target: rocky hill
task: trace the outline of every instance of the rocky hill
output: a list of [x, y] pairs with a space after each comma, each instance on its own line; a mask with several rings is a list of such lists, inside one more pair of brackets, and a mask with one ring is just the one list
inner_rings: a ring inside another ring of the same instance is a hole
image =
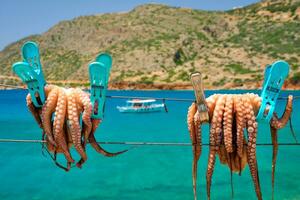
[[29, 40], [36, 41], [40, 46], [44, 72], [48, 81], [60, 84], [77, 85], [88, 85], [88, 79], [87, 66], [99, 52], [110, 52], [114, 58], [111, 79], [111, 87], [118, 88], [184, 88], [189, 87], [189, 74], [194, 71], [202, 71], [206, 88], [260, 88], [265, 66], [280, 58], [290, 62], [291, 70], [287, 86], [291, 88], [300, 86], [300, 0], [268, 0], [242, 8], [221, 12], [216, 12], [170, 7], [164, 5], [150, 4], [137, 7], [130, 12], [106, 14], [80, 17], [67, 21], [62, 21], [43, 34], [30, 36], [22, 39], [6, 47], [0, 54], [0, 82], [8, 84], [20, 84], [11, 71], [11, 64], [21, 60], [20, 49], [23, 42]]

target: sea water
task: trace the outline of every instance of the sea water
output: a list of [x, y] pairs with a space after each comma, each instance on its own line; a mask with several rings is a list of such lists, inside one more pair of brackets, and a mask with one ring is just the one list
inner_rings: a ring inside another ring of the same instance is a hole
[[[102, 145], [106, 149], [111, 152], [131, 148], [127, 153], [109, 159], [97, 153], [89, 145], [87, 151], [88, 159], [82, 169], [72, 168], [70, 172], [66, 172], [54, 165], [50, 157], [42, 154], [41, 144], [35, 143], [0, 143], [0, 199], [39, 199], [43, 200], [62, 199], [73, 199], [77, 200], [94, 199], [113, 199], [118, 200], [151, 199], [180, 200], [193, 199], [191, 166], [192, 162], [192, 151], [191, 146], [138, 146], [134, 147], [123, 145]], [[116, 106], [125, 104], [125, 99], [107, 99], [104, 121], [97, 130], [96, 135], [98, 141], [127, 141], [150, 142], [190, 142], [186, 121], [187, 110], [190, 102], [183, 102], [167, 101], [168, 112], [136, 114], [126, 114], [118, 112]], [[31, 115], [27, 109], [25, 100], [26, 90], [2, 90], [0, 94], [0, 138], [27, 139], [41, 139], [41, 131]], [[300, 199], [300, 146], [280, 146], [276, 171], [275, 194], [275, 199]], [[257, 156], [261, 188], [264, 199], [271, 199], [271, 168], [272, 146], [257, 146]], [[220, 164], [218, 158], [213, 176], [211, 195], [212, 199], [231, 199], [230, 172], [228, 167]], [[234, 199], [257, 199], [248, 166], [241, 175], [233, 174]], [[192, 91], [108, 91], [109, 95], [143, 96], [173, 98], [194, 98]], [[205, 146], [199, 161], [197, 190], [199, 199], [206, 199], [206, 188], [205, 179], [208, 157], [208, 147]], [[300, 138], [300, 99], [294, 101], [294, 107], [292, 120], [296, 134]], [[271, 143], [269, 126], [265, 124], [259, 124], [258, 138], [257, 143]], [[294, 142], [288, 126], [278, 132], [279, 142]], [[203, 126], [203, 143], [208, 143], [208, 125]], [[281, 114], [286, 102], [279, 100], [276, 111]], [[217, 92], [228, 93], [243, 93], [248, 91], [208, 91], [207, 95]], [[287, 91], [280, 95], [285, 96], [291, 93], [299, 97], [300, 91]], [[77, 161], [79, 158], [77, 153], [72, 149], [72, 155]], [[59, 155], [59, 161], [65, 165], [63, 157]]]

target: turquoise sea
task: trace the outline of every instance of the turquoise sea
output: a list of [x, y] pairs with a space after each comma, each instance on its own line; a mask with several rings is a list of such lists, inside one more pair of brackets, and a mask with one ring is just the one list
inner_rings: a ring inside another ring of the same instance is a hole
[[[75, 167], [67, 173], [55, 166], [50, 158], [42, 155], [40, 144], [7, 143], [0, 143], [0, 200], [38, 199], [45, 200], [61, 199], [84, 200], [90, 199], [131, 200], [139, 199], [186, 200], [193, 199], [191, 172], [192, 151], [190, 146], [142, 146], [132, 149], [125, 154], [114, 158], [107, 158], [96, 153], [92, 148], [88, 147], [88, 160], [81, 170]], [[124, 104], [125, 100], [121, 99], [107, 99], [105, 118], [96, 134], [98, 141], [182, 142], [190, 142], [186, 122], [186, 116], [189, 103], [183, 102], [166, 102], [170, 113], [134, 114], [122, 114], [117, 111], [116, 106]], [[29, 139], [41, 139], [41, 131], [28, 111], [25, 104], [26, 90], [2, 90], [0, 94], [0, 138]], [[300, 199], [300, 146], [280, 146], [276, 175], [275, 199]], [[260, 181], [264, 199], [271, 199], [271, 166], [272, 150], [271, 146], [257, 146]], [[231, 199], [230, 174], [229, 169], [217, 161], [213, 179], [211, 194], [212, 199]], [[235, 174], [233, 178], [234, 188], [234, 199], [256, 199], [253, 184], [247, 167], [240, 176]], [[109, 91], [109, 95], [147, 96], [158, 97], [193, 98], [193, 91]], [[205, 175], [207, 162], [208, 148], [205, 146], [200, 159], [198, 173], [198, 199], [206, 199]], [[300, 99], [294, 101], [293, 123], [296, 134], [300, 139]], [[259, 124], [258, 143], [271, 143], [269, 128], [267, 125]], [[279, 132], [279, 142], [294, 142], [288, 126]], [[114, 151], [131, 147], [122, 145], [103, 145], [107, 150]], [[208, 126], [204, 126], [203, 141], [208, 143]], [[207, 95], [217, 92], [236, 93], [247, 92], [245, 91], [208, 91]], [[278, 112], [281, 113], [286, 101], [280, 101], [277, 107]], [[289, 93], [299, 96], [300, 91], [289, 91], [280, 94], [285, 96]], [[77, 153], [73, 150], [72, 155], [78, 160]]]

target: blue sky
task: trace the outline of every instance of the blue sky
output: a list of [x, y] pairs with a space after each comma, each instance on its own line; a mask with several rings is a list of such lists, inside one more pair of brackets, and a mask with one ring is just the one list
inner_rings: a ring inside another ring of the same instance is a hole
[[78, 16], [112, 12], [128, 11], [139, 5], [147, 3], [160, 3], [172, 6], [184, 7], [207, 10], [227, 10], [235, 7], [248, 5], [252, 3], [258, 2], [258, 0], [178, 0], [158, 0], [154, 1], [142, 0], [47, 0], [1, 0], [0, 5], [0, 51], [7, 45], [24, 37], [34, 34], [39, 34], [44, 32], [57, 23], [62, 20], [66, 20], [74, 18]]

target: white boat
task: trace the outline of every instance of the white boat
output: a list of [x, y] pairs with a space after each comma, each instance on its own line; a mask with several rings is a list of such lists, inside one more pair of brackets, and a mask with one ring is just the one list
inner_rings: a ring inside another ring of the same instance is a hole
[[159, 112], [163, 110], [164, 108], [164, 104], [157, 104], [155, 99], [147, 99], [143, 100], [139, 99], [134, 99], [126, 101], [126, 106], [117, 106], [117, 109], [121, 112], [125, 113], [126, 112], [133, 113], [137, 113], [154, 112]]

